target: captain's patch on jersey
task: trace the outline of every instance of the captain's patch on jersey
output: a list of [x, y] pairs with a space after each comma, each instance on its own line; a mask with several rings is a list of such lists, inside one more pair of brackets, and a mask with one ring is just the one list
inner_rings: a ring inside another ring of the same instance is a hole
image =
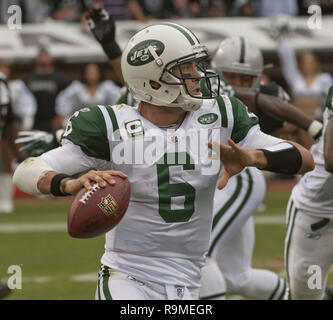
[[141, 119], [135, 119], [137, 120], [132, 120], [124, 123], [125, 127], [128, 137], [133, 138], [140, 136], [144, 136], [144, 127], [143, 127]]

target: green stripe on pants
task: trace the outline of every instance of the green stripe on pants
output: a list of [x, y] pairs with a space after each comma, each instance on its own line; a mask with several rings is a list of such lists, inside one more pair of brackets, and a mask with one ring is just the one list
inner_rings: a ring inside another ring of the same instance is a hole
[[298, 209], [294, 207], [292, 199], [291, 202], [289, 215], [289, 219], [287, 227], [287, 232], [285, 244], [285, 261], [287, 276], [287, 278], [289, 286], [289, 295], [288, 299], [292, 299], [290, 282], [289, 271], [289, 265], [288, 261], [289, 257], [290, 244], [293, 230], [294, 228], [295, 220], [297, 213]]
[[[210, 256], [217, 242], [225, 231], [227, 230], [230, 225], [242, 210], [249, 198], [252, 192], [253, 186], [253, 180], [251, 174], [248, 169], [244, 169], [247, 175], [249, 180], [248, 189], [245, 195], [243, 200], [235, 212], [224, 226], [222, 229], [215, 238], [210, 247], [208, 254], [208, 256]], [[228, 209], [238, 196], [242, 185], [241, 179], [239, 180], [238, 178], [241, 176], [237, 176], [237, 186], [235, 193], [233, 195], [225, 206], [226, 207], [225, 211]], [[216, 220], [215, 225], [213, 223], [213, 229], [217, 222]], [[221, 211], [224, 209], [222, 207]], [[220, 216], [222, 216], [222, 212]]]
[[109, 269], [106, 265], [105, 267], [104, 265], [102, 273], [103, 288], [103, 292], [106, 300], [112, 300], [112, 297], [109, 288], [108, 284], [110, 276], [110, 267]]

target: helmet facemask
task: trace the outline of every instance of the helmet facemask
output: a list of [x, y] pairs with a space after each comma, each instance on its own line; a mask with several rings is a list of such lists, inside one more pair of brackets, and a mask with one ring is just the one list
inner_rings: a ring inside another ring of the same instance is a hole
[[[180, 86], [180, 95], [173, 104], [181, 104], [185, 100], [196, 101], [192, 99], [198, 99], [196, 103], [202, 105], [200, 100], [207, 99], [215, 99], [219, 95], [219, 91], [214, 91], [212, 87], [212, 82], [216, 82], [216, 78], [219, 82], [219, 77], [218, 73], [208, 70], [208, 65], [205, 61], [208, 56], [206, 52], [204, 55], [198, 57], [198, 54], [193, 54], [186, 56], [180, 58], [169, 62], [165, 67], [159, 80], [161, 83], [172, 86]], [[185, 64], [193, 62], [194, 60], [196, 68], [198, 75], [199, 76], [195, 76], [189, 73], [184, 72], [183, 67]], [[192, 90], [188, 87], [188, 81], [193, 80], [198, 81], [198, 94], [193, 94]], [[200, 90], [201, 85], [203, 85], [209, 90], [205, 90], [203, 94]], [[194, 108], [189, 108], [192, 110]]]

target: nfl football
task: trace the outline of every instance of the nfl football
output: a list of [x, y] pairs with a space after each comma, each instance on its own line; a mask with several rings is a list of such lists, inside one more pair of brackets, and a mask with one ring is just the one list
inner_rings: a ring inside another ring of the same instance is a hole
[[113, 176], [113, 179], [117, 182], [113, 185], [107, 184], [106, 188], [102, 188], [96, 183], [92, 184], [92, 189], [88, 191], [87, 189], [83, 188], [77, 193], [69, 209], [67, 222], [68, 232], [73, 238], [90, 238], [99, 236], [107, 232], [117, 225], [124, 215], [128, 207], [130, 196], [130, 184], [128, 180], [117, 176]]

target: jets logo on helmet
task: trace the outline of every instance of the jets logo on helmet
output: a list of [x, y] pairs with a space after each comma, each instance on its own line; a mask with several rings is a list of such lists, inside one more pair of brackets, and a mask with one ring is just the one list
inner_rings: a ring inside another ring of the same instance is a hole
[[[200, 43], [196, 36], [188, 29], [180, 25], [173, 23], [161, 23], [146, 27], [135, 34], [129, 41], [123, 52], [121, 63], [122, 70], [124, 78], [133, 96], [138, 100], [148, 102], [154, 105], [170, 107], [180, 107], [186, 110], [196, 110], [200, 108], [203, 99], [214, 99], [219, 93], [212, 90], [211, 82], [213, 78], [218, 78], [218, 73], [208, 73], [202, 63], [208, 56], [208, 51], [206, 46]], [[187, 82], [192, 81], [205, 81], [208, 89], [207, 92], [195, 94], [189, 90]], [[193, 76], [182, 72], [182, 66], [195, 61], [198, 76]], [[159, 84], [153, 86], [152, 83]]]
[[129, 51], [129, 53], [127, 57], [127, 61], [130, 65], [134, 66], [138, 66], [149, 63], [150, 62], [154, 60], [154, 58], [150, 51], [150, 47], [159, 57], [163, 52], [165, 47], [163, 43], [157, 40], [147, 40], [139, 43]]

